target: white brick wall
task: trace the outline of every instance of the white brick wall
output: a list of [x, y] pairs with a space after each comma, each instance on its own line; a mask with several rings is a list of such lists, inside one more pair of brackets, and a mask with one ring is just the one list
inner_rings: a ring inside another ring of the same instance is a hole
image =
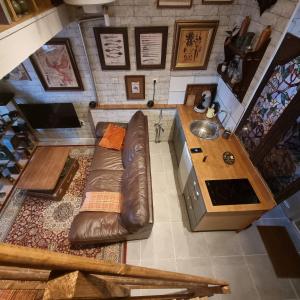
[[262, 78], [265, 71], [269, 64], [271, 59], [275, 55], [278, 45], [286, 31], [290, 19], [296, 7], [298, 0], [278, 0], [277, 3], [268, 10], [264, 12], [261, 17], [259, 13], [259, 8], [256, 0], [240, 0], [240, 2], [243, 2], [242, 17], [249, 15], [251, 18], [251, 22], [249, 30], [256, 32], [260, 32], [268, 25], [272, 25], [272, 30], [271, 41], [261, 62], [255, 75], [243, 100], [243, 106], [247, 106], [252, 99], [253, 95], [259, 84]]
[[[93, 119], [94, 125], [101, 121], [103, 122], [108, 121], [119, 122], [123, 122], [128, 123], [132, 116], [137, 110], [91, 110], [92, 115]], [[163, 111], [161, 123], [164, 130], [161, 134], [161, 141], [167, 141], [172, 140], [173, 126], [176, 110], [174, 109], [164, 109]], [[154, 124], [158, 122], [159, 118], [160, 110], [158, 109], [145, 109], [147, 110], [142, 110], [144, 114], [148, 117], [149, 137], [150, 142], [155, 140], [155, 129]]]
[[[223, 125], [233, 131], [237, 126], [241, 117], [252, 99], [257, 88], [276, 51], [281, 40], [286, 33], [288, 24], [299, 0], [278, 0], [276, 4], [266, 11], [265, 11], [261, 17], [259, 13], [259, 8], [256, 0], [239, 0], [242, 8], [239, 21], [237, 22], [240, 24], [244, 17], [248, 15], [251, 17], [251, 23], [248, 31], [260, 32], [268, 25], [272, 25], [272, 30], [271, 41], [253, 79], [243, 100], [242, 104], [240, 104], [234, 95], [233, 95], [220, 77], [217, 96], [217, 100], [220, 104], [222, 109], [229, 111], [231, 115]], [[294, 19], [288, 31], [299, 31], [299, 12], [298, 19]]]
[[[97, 97], [101, 103], [127, 103], [124, 80], [125, 75], [141, 74], [146, 76], [146, 101], [130, 101], [130, 103], [145, 103], [152, 98], [152, 85], [153, 79], [158, 79], [155, 101], [162, 103], [182, 103], [187, 83], [213, 83], [218, 82], [216, 68], [218, 63], [223, 60], [223, 46], [226, 30], [231, 29], [234, 23], [240, 23], [244, 16], [251, 15], [252, 19], [251, 30], [260, 31], [270, 22], [274, 27], [271, 43], [246, 96], [242, 106], [229, 95], [227, 100], [219, 92], [218, 97], [224, 108], [233, 110], [229, 127], [234, 127], [248, 102], [251, 98], [251, 93], [259, 81], [267, 65], [295, 7], [297, 0], [281, 0], [269, 11], [265, 12], [260, 18], [256, 0], [236, 0], [230, 5], [203, 5], [201, 0], [194, 0], [192, 9], [157, 9], [155, 0], [117, 0], [108, 8], [111, 16], [111, 25], [128, 27], [131, 68], [131, 71], [102, 71], [100, 64], [93, 31], [93, 27], [101, 25], [101, 21], [92, 21], [83, 24], [83, 33], [92, 71], [95, 79]], [[18, 96], [23, 98], [28, 102], [73, 102], [80, 118], [87, 124], [82, 129], [44, 131], [39, 133], [40, 138], [44, 140], [51, 139], [75, 138], [90, 139], [92, 135], [88, 122], [88, 103], [96, 98], [91, 76], [77, 24], [72, 23], [60, 33], [57, 37], [67, 37], [71, 39], [72, 46], [85, 88], [84, 92], [45, 92], [29, 60], [23, 62], [33, 81], [24, 82], [0, 82], [0, 90], [13, 90]], [[180, 19], [211, 20], [219, 20], [220, 24], [217, 33], [210, 58], [207, 70], [193, 71], [170, 71], [170, 66], [173, 40], [174, 22]], [[169, 26], [166, 66], [165, 70], [136, 70], [134, 31], [134, 26]]]

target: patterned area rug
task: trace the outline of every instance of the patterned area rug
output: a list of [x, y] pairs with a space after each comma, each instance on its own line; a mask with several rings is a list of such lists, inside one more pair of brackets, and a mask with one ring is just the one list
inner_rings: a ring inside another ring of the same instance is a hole
[[93, 147], [75, 147], [71, 152], [70, 156], [78, 160], [79, 164], [79, 169], [76, 174], [64, 197], [61, 201], [55, 201], [26, 195], [26, 193], [17, 189], [9, 201], [11, 202], [5, 210], [1, 217], [0, 225], [6, 221], [6, 230], [3, 226], [0, 239], [7, 243], [35, 248], [40, 248], [65, 253], [107, 260], [115, 262], [124, 262], [125, 256], [125, 243], [120, 243], [104, 246], [95, 245], [76, 247], [76, 249], [70, 245], [68, 238], [68, 234], [72, 220], [79, 211], [82, 199], [89, 166], [90, 166], [94, 149]]

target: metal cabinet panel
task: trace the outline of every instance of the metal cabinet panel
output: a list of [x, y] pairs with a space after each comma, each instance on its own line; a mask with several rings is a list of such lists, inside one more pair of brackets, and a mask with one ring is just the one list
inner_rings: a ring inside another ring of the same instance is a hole
[[185, 141], [185, 138], [183, 130], [181, 126], [181, 125], [178, 114], [176, 114], [175, 121], [175, 126], [173, 136], [173, 140], [175, 151], [177, 161], [178, 165], [179, 165], [183, 149]]
[[192, 168], [193, 168], [193, 164], [191, 158], [187, 144], [188, 143], [185, 143], [183, 149], [179, 165], [178, 176], [181, 191], [184, 191], [184, 189], [186, 185]]
[[205, 214], [206, 212], [205, 204], [203, 200], [203, 199], [196, 174], [194, 170], [194, 168], [193, 167], [190, 171], [187, 183], [186, 183], [184, 191], [184, 195], [186, 203], [188, 214], [190, 221], [191, 228], [192, 230], [197, 226], [199, 222]]
[[206, 212], [206, 209], [202, 194], [199, 186], [197, 177], [194, 168], [192, 168], [192, 169], [189, 176], [188, 183], [193, 209], [194, 207], [194, 212], [196, 220], [199, 221]]
[[197, 225], [194, 212], [194, 209], [192, 205], [192, 200], [190, 194], [190, 192], [187, 184], [186, 187], [183, 193], [185, 201], [187, 211], [190, 224], [190, 225], [192, 229]]

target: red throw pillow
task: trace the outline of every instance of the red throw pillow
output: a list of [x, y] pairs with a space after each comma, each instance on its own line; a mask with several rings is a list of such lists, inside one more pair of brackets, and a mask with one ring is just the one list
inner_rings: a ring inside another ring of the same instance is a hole
[[101, 146], [110, 149], [121, 150], [126, 132], [126, 129], [113, 124], [109, 124], [105, 131], [104, 135], [101, 140], [99, 144], [99, 146]]

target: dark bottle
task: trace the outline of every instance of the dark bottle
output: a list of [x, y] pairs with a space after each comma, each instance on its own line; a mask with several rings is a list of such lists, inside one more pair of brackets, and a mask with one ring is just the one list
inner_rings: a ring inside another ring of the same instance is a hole
[[11, 3], [14, 10], [17, 15], [21, 15], [22, 13], [22, 9], [19, 3], [15, 0], [11, 0]]
[[28, 3], [27, 4], [26, 0], [17, 0], [19, 5], [21, 8], [21, 13], [24, 14], [28, 14], [29, 10]]

